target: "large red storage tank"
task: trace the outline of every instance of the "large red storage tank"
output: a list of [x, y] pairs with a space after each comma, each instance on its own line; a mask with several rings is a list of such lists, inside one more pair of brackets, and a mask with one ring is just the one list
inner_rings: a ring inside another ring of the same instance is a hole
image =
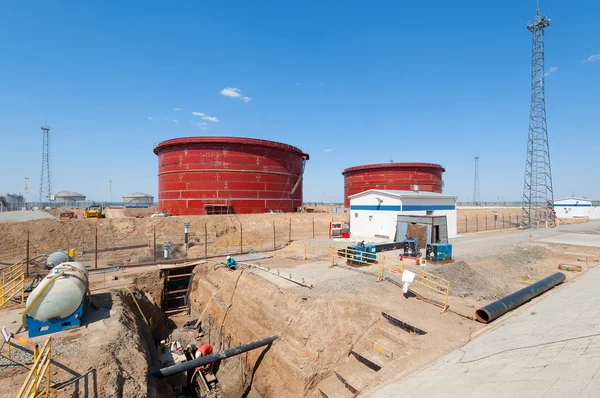
[[297, 148], [283, 143], [249, 138], [202, 136], [172, 139], [162, 142], [154, 148], [154, 153], [158, 155], [159, 210], [176, 215], [201, 214], [229, 214], [262, 213], [272, 211], [293, 212], [302, 205], [302, 177], [305, 163], [310, 156]]
[[342, 172], [344, 176], [344, 203], [345, 207], [349, 207], [349, 196], [371, 189], [394, 190], [413, 190], [418, 189], [420, 191], [442, 193], [442, 173], [446, 171], [443, 167], [437, 164], [423, 163], [385, 163], [383, 164], [374, 164], [352, 167], [347, 169]]

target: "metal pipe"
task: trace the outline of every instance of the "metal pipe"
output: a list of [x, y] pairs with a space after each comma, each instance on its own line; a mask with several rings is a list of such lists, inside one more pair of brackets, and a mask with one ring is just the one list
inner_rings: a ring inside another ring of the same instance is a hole
[[181, 363], [168, 367], [157, 370], [151, 373], [151, 376], [158, 378], [162, 378], [181, 373], [191, 369], [231, 357], [268, 345], [273, 344], [271, 343], [280, 337], [276, 335], [274, 336], [268, 337], [222, 351], [205, 357], [197, 358], [193, 360]]
[[566, 277], [565, 274], [558, 272], [533, 284], [526, 287], [505, 297], [487, 305], [477, 310], [475, 314], [478, 321], [484, 323], [488, 323], [496, 319], [506, 313], [516, 308], [565, 281]]
[[274, 272], [269, 269], [256, 264], [252, 264], [244, 262], [238, 262], [238, 264], [248, 266], [252, 268], [256, 268], [269, 273], [275, 276], [282, 278], [286, 280], [304, 287], [311, 288], [312, 290], [313, 285], [310, 283], [305, 282], [304, 278], [303, 277], [301, 281], [294, 280], [289, 273], [290, 277], [286, 277], [286, 276], [280, 274], [279, 271], [275, 272]]

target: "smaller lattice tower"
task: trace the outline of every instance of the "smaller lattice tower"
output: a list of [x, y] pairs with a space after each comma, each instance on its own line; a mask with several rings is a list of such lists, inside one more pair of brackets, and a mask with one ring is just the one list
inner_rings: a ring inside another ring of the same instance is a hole
[[41, 127], [43, 140], [42, 151], [42, 162], [40, 182], [39, 191], [39, 202], [46, 202], [50, 200], [52, 193], [51, 173], [50, 164], [51, 166], [50, 157], [51, 142], [50, 135], [50, 128], [46, 123]]
[[475, 154], [474, 161], [474, 182], [473, 201], [476, 205], [480, 203], [481, 201], [480, 191], [479, 172], [479, 156]]

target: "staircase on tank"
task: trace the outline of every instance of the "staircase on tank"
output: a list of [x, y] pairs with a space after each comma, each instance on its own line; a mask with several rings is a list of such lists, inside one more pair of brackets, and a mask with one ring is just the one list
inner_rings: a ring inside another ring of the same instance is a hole
[[317, 387], [323, 398], [351, 398], [366, 386], [371, 377], [392, 361], [408, 356], [414, 351], [407, 346], [411, 335], [395, 323], [395, 318], [385, 314], [371, 329], [363, 338], [356, 343], [346, 361], [335, 369], [332, 375], [320, 382]]

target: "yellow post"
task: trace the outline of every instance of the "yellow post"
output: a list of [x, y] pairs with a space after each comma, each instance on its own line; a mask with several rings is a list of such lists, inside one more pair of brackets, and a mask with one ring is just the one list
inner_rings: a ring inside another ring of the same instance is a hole
[[304, 254], [304, 260], [307, 260], [307, 251], [306, 244], [303, 244]]
[[47, 356], [48, 366], [46, 370], [46, 389], [45, 394], [48, 395], [50, 391], [50, 374], [51, 354], [51, 338], [49, 338], [48, 351]]
[[23, 306], [25, 305], [24, 298], [24, 274], [22, 274], [21, 279], [21, 306]]
[[331, 262], [329, 267], [327, 268], [331, 268], [334, 267], [334, 249], [335, 251], [334, 247], [330, 247], [330, 260]]

